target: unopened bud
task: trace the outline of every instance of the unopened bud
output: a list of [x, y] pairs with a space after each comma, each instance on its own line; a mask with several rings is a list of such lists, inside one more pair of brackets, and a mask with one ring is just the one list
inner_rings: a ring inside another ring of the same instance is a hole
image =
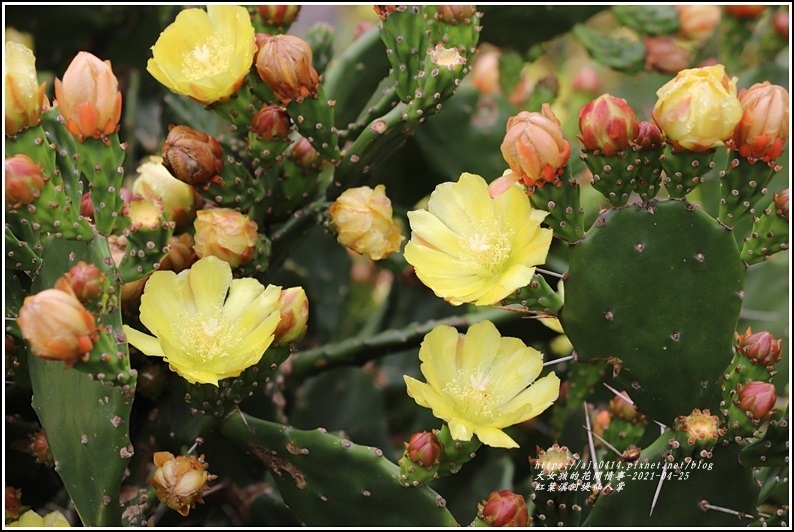
[[780, 39], [788, 42], [789, 34], [790, 16], [788, 10], [778, 10], [775, 14], [772, 22], [774, 30]]
[[777, 397], [775, 386], [769, 382], [751, 381], [741, 388], [738, 395], [738, 406], [750, 416], [753, 420], [762, 420], [771, 416]]
[[5, 159], [4, 168], [5, 194], [5, 200], [10, 209], [18, 209], [33, 202], [38, 198], [46, 183], [43, 173], [43, 164], [34, 162], [28, 155], [18, 154]]
[[316, 97], [316, 91], [319, 84], [319, 75], [312, 65], [312, 50], [308, 43], [297, 36], [282, 34], [263, 38], [256, 56], [256, 68], [260, 78], [270, 87], [276, 97], [285, 105], [295, 99], [299, 104], [307, 97]]
[[515, 493], [509, 490], [492, 491], [487, 500], [481, 502], [478, 506], [479, 510], [477, 517], [489, 525], [496, 527], [524, 527], [528, 525], [529, 521], [529, 516], [527, 507], [523, 496]]
[[296, 21], [301, 10], [302, 5], [258, 5], [258, 13], [263, 24], [278, 28], [287, 29]]
[[414, 463], [429, 470], [440, 464], [445, 452], [444, 444], [440, 441], [434, 432], [429, 432], [425, 431], [412, 434], [408, 442], [404, 443], [405, 453], [409, 460]]
[[442, 21], [449, 24], [455, 25], [459, 23], [468, 24], [472, 24], [472, 19], [477, 13], [475, 5], [438, 5], [434, 18], [438, 21]]
[[86, 357], [93, 348], [93, 344], [98, 338], [98, 331], [94, 316], [89, 312], [77, 298], [63, 277], [56, 284], [56, 288], [47, 289], [24, 299], [17, 321], [23, 336], [30, 344], [33, 354], [46, 360], [62, 360], [68, 368], [82, 358]]
[[251, 129], [257, 136], [267, 141], [287, 139], [292, 129], [292, 122], [289, 115], [286, 110], [279, 105], [273, 104], [265, 104], [253, 115]]
[[122, 95], [118, 87], [118, 81], [112, 70], [110, 60], [102, 61], [91, 53], [83, 51], [77, 54], [65, 72], [62, 80], [56, 78], [54, 84], [57, 104], [65, 121], [67, 129], [80, 141], [88, 137], [97, 139], [118, 131], [122, 107]]
[[592, 425], [592, 432], [598, 436], [603, 437], [605, 432], [609, 426], [611, 422], [612, 418], [612, 413], [608, 410], [599, 410], [593, 418]]
[[322, 161], [318, 152], [312, 146], [308, 139], [304, 138], [301, 138], [292, 145], [286, 154], [288, 158], [296, 163], [303, 168], [310, 169], [319, 170]]
[[729, 146], [733, 149], [738, 150], [741, 156], [772, 162], [782, 155], [789, 135], [789, 95], [786, 89], [778, 85], [773, 85], [766, 81], [752, 85], [749, 89], [742, 89], [739, 93], [739, 99], [742, 110], [741, 118], [735, 128]]
[[107, 275], [94, 264], [89, 264], [83, 261], [79, 261], [76, 265], [71, 268], [64, 276], [77, 298], [84, 304], [97, 300], [103, 293], [107, 286]]
[[638, 123], [638, 133], [632, 144], [634, 149], [639, 152], [656, 150], [662, 148], [664, 140], [661, 130], [655, 123], [647, 121], [642, 121]]
[[776, 215], [782, 217], [787, 221], [789, 220], [789, 189], [787, 188], [782, 191], [773, 195], [773, 202], [775, 206], [776, 211]]
[[5, 515], [6, 521], [13, 519], [14, 520], [19, 518], [21, 506], [21, 490], [7, 485], [5, 487]]
[[725, 12], [734, 17], [740, 19], [754, 19], [759, 18], [762, 13], [766, 10], [767, 5], [757, 4], [746, 5], [732, 4], [723, 5], [722, 8]]
[[650, 72], [671, 73], [675, 73], [687, 68], [691, 65], [691, 52], [677, 43], [673, 37], [667, 36], [655, 37], [643, 36], [646, 51], [645, 62], [645, 69]]
[[691, 5], [676, 5], [675, 8], [678, 12], [679, 17], [679, 27], [678, 32], [680, 36], [686, 39], [702, 43], [706, 41], [714, 34], [720, 23], [722, 12], [720, 6], [716, 5], [703, 4]]
[[598, 70], [594, 67], [590, 65], [584, 65], [575, 72], [572, 82], [573, 90], [577, 92], [594, 93], [600, 92], [602, 84], [601, 78]]
[[385, 21], [386, 19], [392, 12], [405, 10], [406, 6], [404, 5], [374, 5], [373, 7], [376, 14], [382, 21]]
[[163, 165], [179, 180], [195, 187], [203, 186], [213, 181], [223, 169], [224, 165], [222, 148], [215, 138], [200, 131], [195, 130], [185, 126], [171, 126], [162, 148]]
[[643, 417], [636, 409], [627, 392], [623, 391], [620, 395], [617, 395], [612, 398], [609, 403], [609, 411], [616, 417], [632, 423], [641, 421]]
[[197, 458], [193, 456], [174, 456], [171, 452], [154, 452], [153, 462], [157, 468], [149, 483], [154, 487], [159, 500], [182, 515], [187, 516], [196, 503], [203, 503], [203, 492], [209, 489], [208, 482], [218, 477], [206, 471], [208, 464], [204, 463], [203, 455]]
[[401, 227], [393, 220], [391, 200], [385, 195], [385, 185], [377, 185], [375, 189], [366, 186], [347, 189], [328, 209], [339, 242], [357, 253], [367, 255], [373, 260], [380, 260], [389, 256], [399, 250], [404, 237], [401, 233]]
[[604, 155], [611, 156], [628, 148], [630, 142], [636, 138], [639, 132], [639, 126], [634, 112], [625, 99], [615, 97], [610, 94], [604, 94], [582, 106], [579, 112], [579, 128], [582, 133], [578, 137], [583, 144], [584, 150], [592, 152], [598, 150]]
[[18, 42], [6, 40], [5, 47], [4, 75], [5, 91], [4, 105], [5, 115], [5, 135], [14, 136], [31, 126], [37, 125], [40, 121], [41, 114], [49, 109], [49, 102], [45, 93], [46, 82], [39, 85], [35, 65], [36, 58], [30, 48]]
[[257, 231], [258, 225], [245, 215], [235, 210], [227, 208], [214, 208], [198, 211], [194, 225], [195, 229], [194, 248], [199, 258], [212, 255], [229, 263], [233, 268], [251, 262], [258, 239]]
[[744, 335], [737, 334], [736, 337], [739, 352], [746, 356], [753, 364], [759, 364], [765, 367], [771, 367], [779, 361], [782, 354], [781, 339], [775, 339], [773, 335], [767, 331], [753, 333], [749, 326]]
[[35, 458], [38, 463], [51, 467], [54, 465], [54, 459], [45, 434], [41, 429], [30, 436], [30, 454]]
[[198, 198], [195, 189], [188, 184], [174, 177], [164, 165], [161, 157], [152, 156], [137, 168], [138, 176], [133, 183], [132, 192], [147, 198], [158, 198], [162, 203], [164, 211], [169, 220], [175, 222], [176, 227], [183, 227], [191, 223], [195, 214]]
[[307, 327], [309, 308], [309, 301], [303, 288], [301, 287], [292, 287], [282, 290], [279, 299], [279, 306], [281, 318], [277, 327], [274, 333], [274, 342], [280, 346], [288, 345], [299, 341], [304, 337], [307, 331]]

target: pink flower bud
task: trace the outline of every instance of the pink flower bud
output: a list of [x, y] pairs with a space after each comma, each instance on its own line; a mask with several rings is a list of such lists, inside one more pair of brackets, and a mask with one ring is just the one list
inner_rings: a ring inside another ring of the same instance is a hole
[[788, 140], [789, 130], [789, 94], [785, 88], [765, 82], [752, 85], [749, 89], [742, 89], [738, 95], [742, 110], [741, 117], [733, 132], [733, 136], [728, 144], [732, 149], [737, 150], [741, 156], [772, 162], [782, 155], [784, 146]]
[[755, 381], [750, 381], [739, 391], [738, 400], [738, 406], [744, 411], [754, 420], [762, 420], [772, 415], [771, 414], [777, 398], [776, 390], [773, 384], [765, 382]]
[[615, 97], [609, 94], [604, 94], [584, 105], [579, 112], [579, 128], [582, 134], [577, 137], [583, 144], [584, 150], [591, 152], [598, 150], [607, 156], [611, 156], [626, 149], [631, 141], [638, 135], [639, 127], [634, 112], [625, 99]]
[[777, 35], [784, 41], [788, 41], [789, 35], [790, 16], [788, 10], [778, 10], [775, 14], [773, 18], [773, 27]]
[[28, 155], [18, 154], [5, 159], [4, 170], [5, 192], [5, 200], [10, 209], [18, 209], [33, 202], [38, 198], [46, 183], [43, 173], [43, 164], [34, 162]]
[[112, 71], [110, 61], [103, 61], [88, 52], [79, 52], [67, 69], [62, 80], [56, 78], [54, 83], [57, 104], [66, 123], [67, 129], [80, 141], [88, 137], [97, 139], [118, 131], [122, 105], [122, 95], [118, 88], [118, 80]]
[[678, 72], [689, 67], [691, 63], [691, 54], [689, 50], [678, 44], [674, 38], [669, 36], [653, 37], [643, 36], [646, 51], [645, 64], [645, 69], [650, 72], [671, 73]]
[[782, 339], [775, 339], [773, 335], [767, 331], [752, 333], [751, 328], [748, 328], [744, 335], [736, 335], [739, 352], [746, 356], [754, 364], [760, 364], [765, 367], [771, 367], [780, 360], [782, 354], [781, 343]]
[[296, 163], [303, 168], [310, 169], [319, 170], [322, 161], [318, 152], [312, 146], [308, 139], [302, 137], [290, 147], [286, 154], [288, 158]]
[[107, 275], [94, 264], [89, 264], [83, 261], [79, 261], [75, 266], [73, 266], [65, 276], [72, 290], [80, 301], [84, 304], [94, 301], [100, 297], [107, 287]]
[[633, 140], [632, 145], [635, 150], [639, 152], [656, 150], [662, 147], [664, 140], [662, 133], [658, 126], [655, 123], [647, 121], [643, 121], [638, 123], [638, 132], [637, 137]]
[[529, 521], [529, 516], [527, 507], [523, 496], [515, 493], [509, 490], [491, 492], [487, 500], [478, 505], [479, 509], [478, 517], [490, 526], [499, 527], [524, 527], [528, 525]]
[[292, 122], [287, 111], [279, 105], [273, 104], [265, 104], [253, 115], [251, 129], [257, 136], [267, 141], [287, 139], [292, 129]]
[[421, 467], [425, 467], [429, 470], [440, 463], [445, 451], [444, 444], [439, 441], [435, 433], [426, 431], [412, 434], [408, 442], [404, 444], [407, 458]]
[[316, 91], [319, 84], [319, 78], [318, 74], [312, 65], [312, 50], [308, 43], [297, 36], [282, 34], [263, 38], [256, 55], [256, 68], [260, 78], [267, 84], [281, 103], [286, 104], [293, 100], [300, 103], [307, 97], [316, 97]]
[[573, 90], [577, 92], [598, 93], [601, 89], [602, 83], [599, 71], [594, 67], [590, 65], [584, 65], [575, 72], [572, 82]]

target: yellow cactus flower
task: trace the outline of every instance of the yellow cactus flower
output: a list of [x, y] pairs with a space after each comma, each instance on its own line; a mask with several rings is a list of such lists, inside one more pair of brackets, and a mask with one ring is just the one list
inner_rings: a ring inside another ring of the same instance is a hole
[[447, 422], [453, 439], [468, 442], [475, 434], [481, 442], [492, 447], [516, 448], [518, 444], [501, 429], [529, 420], [542, 413], [559, 397], [560, 380], [553, 372], [536, 381], [542, 369], [542, 354], [533, 348], [525, 345], [520, 339], [501, 336], [493, 323], [482, 321], [471, 326], [465, 335], [450, 326], [440, 325], [425, 336], [419, 351], [422, 372], [428, 383], [423, 383], [409, 376], [404, 376], [408, 393], [420, 406], [432, 409], [434, 416]]
[[724, 145], [731, 137], [735, 128], [742, 116], [742, 107], [737, 95], [737, 78], [728, 78], [724, 65], [719, 64], [711, 66], [681, 70], [674, 79], [662, 86], [657, 92], [658, 99], [652, 111], [652, 118], [676, 148], [700, 152]]
[[206, 11], [198, 8], [185, 9], [178, 14], [174, 22], [164, 30], [152, 48], [153, 57], [147, 62], [147, 70], [155, 79], [175, 93], [185, 95], [198, 102], [206, 105], [219, 101], [225, 101], [240, 88], [253, 63], [255, 48], [254, 29], [247, 9], [243, 6], [227, 5], [208, 5]]
[[243, 370], [258, 363], [274, 338], [274, 332], [280, 321], [279, 300], [281, 288], [273, 285], [264, 286], [254, 278], [232, 279], [231, 265], [215, 256], [207, 256], [197, 261], [192, 267], [177, 274], [172, 271], [156, 271], [149, 278], [141, 298], [140, 321], [153, 335], [145, 334], [124, 324], [128, 342], [147, 355], [163, 357], [174, 371], [191, 383], [210, 383], [217, 386], [220, 379], [239, 376]]
[[12, 527], [40, 528], [59, 527], [69, 527], [71, 526], [67, 520], [60, 511], [53, 511], [43, 516], [32, 510], [28, 510], [21, 515], [18, 520], [8, 523], [7, 526]]
[[170, 221], [174, 221], [178, 228], [182, 228], [195, 219], [196, 207], [199, 199], [193, 188], [188, 184], [181, 181], [172, 175], [164, 165], [162, 157], [150, 156], [137, 168], [138, 176], [133, 183], [132, 192], [147, 198], [159, 198], [162, 202], [165, 213]]
[[548, 212], [533, 209], [524, 191], [517, 186], [512, 186], [495, 198], [490, 197], [487, 182], [477, 174], [463, 173], [457, 183], [450, 182], [439, 184], [431, 195], [427, 208], [408, 212], [412, 235], [405, 247], [404, 257], [414, 268], [418, 278], [438, 296], [455, 305], [466, 303], [489, 305], [497, 303], [518, 288], [525, 286], [531, 281], [536, 266], [545, 262], [552, 238], [552, 230], [539, 227]]

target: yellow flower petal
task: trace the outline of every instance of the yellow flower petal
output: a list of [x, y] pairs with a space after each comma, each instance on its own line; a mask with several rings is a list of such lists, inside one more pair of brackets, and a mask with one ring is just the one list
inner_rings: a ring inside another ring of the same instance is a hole
[[155, 337], [142, 333], [126, 325], [123, 325], [123, 329], [126, 335], [128, 342], [147, 355], [152, 356], [164, 357], [165, 355], [158, 341]]
[[519, 447], [518, 443], [505, 433], [503, 430], [490, 427], [485, 427], [476, 429], [475, 433], [480, 441], [484, 444], [492, 447], [511, 448], [517, 448]]
[[531, 386], [518, 395], [504, 408], [501, 416], [494, 420], [494, 424], [498, 426], [509, 426], [537, 416], [544, 411], [558, 399], [560, 380], [553, 372], [534, 382]]

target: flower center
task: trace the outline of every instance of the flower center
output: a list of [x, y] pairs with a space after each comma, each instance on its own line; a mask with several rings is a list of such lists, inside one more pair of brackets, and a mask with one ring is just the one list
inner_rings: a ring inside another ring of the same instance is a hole
[[494, 390], [492, 390], [491, 375], [480, 373], [464, 375], [462, 369], [457, 372], [456, 379], [446, 384], [443, 391], [454, 399], [455, 403], [461, 407], [460, 411], [466, 419], [477, 424], [487, 424], [493, 419], [501, 414], [499, 407], [500, 401], [494, 394]]
[[210, 36], [207, 40], [202, 43], [197, 45], [189, 52], [185, 55], [182, 66], [182, 73], [188, 80], [195, 81], [215, 76], [229, 69], [229, 61], [232, 51], [232, 46], [228, 43], [224, 42], [217, 36]]
[[235, 343], [235, 332], [228, 327], [224, 327], [219, 318], [220, 310], [217, 315], [202, 319], [201, 316], [193, 316], [185, 317], [183, 323], [187, 323], [182, 332], [185, 343], [189, 350], [205, 362], [228, 356], [229, 350]]
[[500, 270], [510, 254], [511, 249], [510, 242], [510, 235], [503, 232], [491, 229], [485, 229], [480, 232], [476, 232], [466, 238], [465, 236], [461, 238], [462, 247], [469, 252], [466, 257], [459, 259], [463, 266], [470, 268], [480, 268], [490, 272], [494, 272]]

